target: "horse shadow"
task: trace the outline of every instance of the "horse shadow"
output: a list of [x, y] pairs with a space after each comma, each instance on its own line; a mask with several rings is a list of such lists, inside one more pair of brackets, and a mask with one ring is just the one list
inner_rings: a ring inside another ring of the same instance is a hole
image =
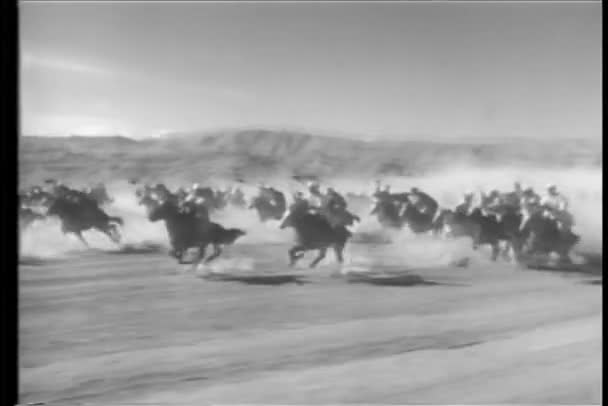
[[20, 256], [19, 259], [18, 264], [22, 266], [42, 266], [48, 263], [49, 262], [48, 260], [33, 256]]
[[355, 283], [372, 285], [377, 286], [402, 287], [429, 286], [459, 286], [459, 285], [443, 283], [426, 279], [416, 274], [401, 274], [390, 272], [392, 273], [374, 274], [365, 274], [359, 273], [347, 274], [344, 277], [348, 283]]
[[256, 285], [275, 286], [291, 284], [300, 285], [312, 283], [302, 276], [298, 275], [288, 274], [262, 275], [235, 275], [220, 273], [208, 273], [208, 274], [197, 276], [201, 279], [217, 282], [234, 282], [249, 285]]
[[603, 264], [602, 253], [579, 253], [577, 254], [586, 260], [581, 264], [561, 264], [553, 265], [542, 263], [532, 263], [526, 264], [526, 268], [529, 269], [538, 271], [553, 272], [567, 274], [581, 274], [598, 276], [603, 274]]
[[105, 251], [105, 253], [117, 255], [144, 254], [155, 253], [160, 253], [166, 250], [161, 244], [154, 243], [150, 242], [145, 242], [140, 244], [126, 244], [122, 245], [119, 249], [109, 250]]

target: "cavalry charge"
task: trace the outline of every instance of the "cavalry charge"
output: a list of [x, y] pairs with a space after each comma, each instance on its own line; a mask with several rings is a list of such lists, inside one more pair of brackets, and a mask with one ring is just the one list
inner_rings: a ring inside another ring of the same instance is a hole
[[[497, 260], [501, 252], [517, 262], [530, 255], [556, 253], [561, 262], [570, 262], [569, 253], [581, 238], [572, 231], [574, 220], [568, 209], [568, 202], [555, 185], [548, 185], [542, 196], [516, 182], [512, 191], [465, 192], [461, 202], [453, 208], [444, 208], [430, 195], [415, 187], [405, 192], [393, 192], [389, 186], [378, 181], [369, 195], [341, 194], [329, 186], [323, 191], [319, 182], [309, 182], [305, 192], [299, 191], [292, 194], [289, 205], [284, 192], [260, 183], [256, 195], [249, 200], [238, 186], [222, 189], [215, 189], [195, 184], [188, 188], [180, 188], [173, 192], [163, 184], [138, 186], [135, 192], [138, 204], [144, 207], [150, 221], [164, 221], [171, 246], [170, 254], [182, 264], [187, 249], [198, 248], [197, 264], [202, 260], [209, 262], [221, 254], [223, 246], [232, 244], [247, 232], [236, 228], [227, 229], [210, 219], [215, 213], [228, 207], [255, 210], [260, 222], [277, 221], [280, 228], [294, 228], [295, 242], [288, 252], [290, 265], [294, 265], [305, 251], [315, 250], [319, 253], [310, 266], [314, 267], [324, 258], [328, 249], [332, 248], [338, 261], [342, 263], [344, 247], [353, 234], [349, 228], [361, 221], [360, 215], [374, 215], [383, 227], [390, 229], [408, 228], [415, 234], [430, 234], [440, 238], [469, 237], [475, 250], [482, 245], [492, 246], [492, 260]], [[94, 229], [106, 234], [115, 244], [120, 242], [119, 228], [124, 223], [120, 217], [107, 215], [104, 208], [113, 201], [103, 184], [83, 190], [73, 189], [53, 180], [47, 180], [45, 187], [35, 186], [20, 193], [20, 229], [24, 229], [35, 221], [52, 216], [59, 217], [63, 234], [74, 234], [86, 245], [82, 231]], [[349, 202], [365, 202], [372, 207], [367, 213], [354, 214], [348, 206]], [[214, 252], [205, 259], [206, 250], [210, 245]]]

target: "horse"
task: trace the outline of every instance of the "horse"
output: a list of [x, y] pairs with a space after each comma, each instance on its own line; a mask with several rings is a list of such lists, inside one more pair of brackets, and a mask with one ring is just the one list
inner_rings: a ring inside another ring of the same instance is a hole
[[500, 241], [509, 239], [495, 216], [484, 216], [480, 209], [476, 209], [469, 215], [459, 212], [448, 210], [442, 212], [444, 226], [448, 229], [448, 235], [452, 237], [459, 237], [463, 236], [470, 237], [473, 243], [473, 249], [477, 250], [482, 245], [490, 245], [492, 249], [492, 260], [496, 261], [500, 252]]
[[[179, 264], [184, 264], [183, 255], [189, 248], [198, 248], [198, 256], [195, 263], [199, 263], [203, 260], [207, 263], [218, 257], [222, 251], [222, 246], [233, 244], [237, 238], [245, 235], [245, 231], [238, 229], [226, 229], [222, 226], [202, 218], [196, 217], [194, 213], [182, 211], [174, 202], [168, 200], [152, 204], [147, 201], [148, 215], [148, 219], [153, 222], [164, 220], [169, 236], [171, 248], [170, 255], [177, 259]], [[209, 244], [213, 245], [214, 253], [204, 260], [206, 249]]]
[[289, 265], [294, 266], [298, 259], [302, 257], [305, 251], [314, 250], [318, 250], [318, 256], [310, 263], [309, 267], [313, 268], [325, 257], [328, 248], [332, 247], [339, 263], [343, 263], [343, 252], [347, 241], [352, 235], [345, 226], [332, 227], [328, 220], [320, 214], [306, 211], [289, 211], [280, 226], [281, 230], [288, 227], [294, 228], [296, 235], [296, 240], [295, 244], [288, 252], [290, 261]]
[[287, 206], [284, 195], [280, 192], [275, 192], [272, 200], [265, 196], [259, 196], [255, 197], [249, 207], [249, 209], [255, 209], [261, 222], [265, 222], [269, 220], [281, 220], [286, 212]]
[[403, 223], [408, 225], [411, 231], [416, 234], [420, 234], [432, 231], [436, 233], [437, 226], [434, 222], [435, 213], [427, 214], [420, 211], [412, 204], [408, 202], [405, 202], [400, 212], [400, 216], [403, 220]]
[[553, 219], [545, 217], [540, 211], [531, 215], [521, 231], [518, 247], [518, 253], [531, 255], [556, 253], [559, 257], [560, 263], [572, 263], [569, 254], [572, 248], [580, 241], [580, 237], [571, 231], [563, 231], [559, 229], [557, 222]]
[[107, 235], [116, 244], [120, 243], [121, 238], [118, 227], [123, 225], [122, 218], [115, 216], [110, 216], [97, 206], [80, 201], [74, 201], [62, 197], [52, 200], [49, 204], [46, 216], [58, 216], [61, 222], [61, 229], [64, 234], [72, 233], [78, 237], [85, 246], [90, 246], [81, 233], [90, 229], [95, 229]]
[[369, 215], [376, 215], [379, 222], [383, 227], [395, 229], [401, 229], [404, 224], [404, 220], [402, 216], [401, 218], [399, 207], [390, 199], [387, 198], [383, 199], [376, 199], [373, 207]]

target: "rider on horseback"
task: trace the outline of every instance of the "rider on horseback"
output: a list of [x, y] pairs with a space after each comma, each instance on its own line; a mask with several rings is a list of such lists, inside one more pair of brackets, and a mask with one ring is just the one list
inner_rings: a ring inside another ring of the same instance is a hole
[[559, 229], [563, 232], [569, 232], [574, 223], [572, 215], [568, 211], [568, 201], [562, 194], [557, 191], [557, 187], [553, 184], [547, 185], [547, 194], [541, 198], [540, 205], [544, 210], [543, 215], [556, 221]]
[[320, 210], [323, 204], [323, 199], [324, 197], [320, 190], [320, 185], [316, 182], [310, 182], [308, 185], [308, 200], [311, 207], [317, 210]]
[[501, 207], [502, 209], [502, 201], [500, 193], [497, 189], [492, 189], [488, 195], [481, 193], [480, 209], [484, 215], [492, 215], [497, 216], [500, 212]]
[[521, 199], [523, 195], [523, 190], [524, 190], [519, 182], [514, 182], [514, 190], [510, 192], [505, 193], [500, 196], [501, 205], [504, 209], [512, 211], [518, 211], [520, 208]]
[[[181, 210], [187, 213], [193, 213], [195, 217], [202, 220], [209, 221], [209, 214], [208, 209], [206, 205], [207, 203], [204, 194], [205, 189], [201, 187], [198, 183], [194, 183], [191, 188], [182, 201], [178, 203]], [[178, 195], [179, 197], [179, 190]]]
[[474, 200], [474, 196], [473, 192], [469, 191], [468, 191], [464, 193], [462, 202], [456, 206], [455, 211], [455, 212], [460, 214], [463, 215], [467, 215], [471, 212], [474, 207], [473, 200]]
[[437, 211], [439, 206], [436, 200], [429, 195], [423, 192], [416, 187], [412, 187], [409, 195], [410, 199], [409, 200], [420, 213], [428, 214], [433, 219], [437, 213]]

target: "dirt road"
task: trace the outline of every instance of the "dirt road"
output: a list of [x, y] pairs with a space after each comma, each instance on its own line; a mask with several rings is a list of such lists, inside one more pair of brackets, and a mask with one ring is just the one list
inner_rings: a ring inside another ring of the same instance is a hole
[[332, 264], [313, 271], [285, 269], [286, 256], [283, 247], [236, 246], [226, 255], [255, 257], [255, 266], [206, 279], [201, 272], [178, 268], [165, 254], [124, 254], [96, 252], [20, 266], [20, 402], [75, 403], [265, 403], [297, 404], [343, 403], [601, 403], [602, 343], [601, 278], [581, 275], [515, 269], [506, 265], [401, 269], [397, 266], [387, 266], [383, 277], [334, 277]]

